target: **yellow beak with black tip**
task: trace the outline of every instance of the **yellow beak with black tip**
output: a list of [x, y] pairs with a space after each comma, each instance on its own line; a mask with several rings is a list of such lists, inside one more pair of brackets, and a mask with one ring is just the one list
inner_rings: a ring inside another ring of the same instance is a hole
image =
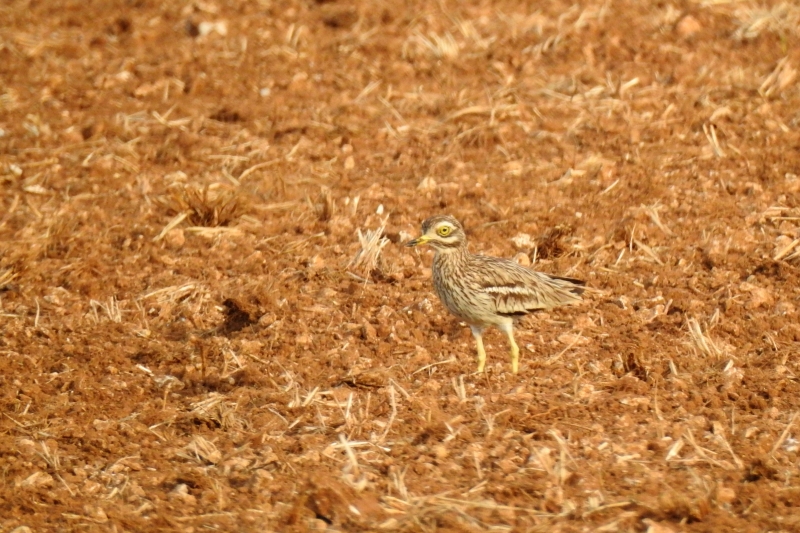
[[414, 247], [425, 244], [431, 240], [431, 238], [425, 235], [423, 235], [419, 237], [410, 241], [405, 244], [406, 247]]

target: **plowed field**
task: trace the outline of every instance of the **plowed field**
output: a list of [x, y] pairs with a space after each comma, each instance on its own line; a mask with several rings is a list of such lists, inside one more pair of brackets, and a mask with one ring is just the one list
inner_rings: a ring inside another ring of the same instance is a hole
[[[651, 2], [377, 1], [5, 0], [0, 12], [0, 531], [606, 531], [800, 531], [798, 305], [800, 294], [800, 9], [794, 2], [704, 1]], [[478, 375], [470, 329], [448, 314], [432, 291], [430, 250], [403, 248], [429, 215], [452, 213], [466, 226], [472, 251], [531, 262], [537, 270], [586, 280], [592, 290], [581, 304], [527, 317], [516, 330], [522, 353], [520, 374], [511, 374], [505, 339], [497, 330], [486, 333], [487, 373]]]

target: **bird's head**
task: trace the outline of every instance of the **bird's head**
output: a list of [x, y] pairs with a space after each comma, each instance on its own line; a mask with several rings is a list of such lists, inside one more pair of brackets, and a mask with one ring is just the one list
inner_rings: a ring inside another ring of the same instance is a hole
[[467, 240], [463, 227], [454, 217], [447, 215], [439, 215], [428, 218], [422, 223], [422, 234], [421, 236], [406, 243], [407, 247], [414, 247], [425, 244], [429, 245], [439, 252], [445, 252], [458, 250], [466, 246]]

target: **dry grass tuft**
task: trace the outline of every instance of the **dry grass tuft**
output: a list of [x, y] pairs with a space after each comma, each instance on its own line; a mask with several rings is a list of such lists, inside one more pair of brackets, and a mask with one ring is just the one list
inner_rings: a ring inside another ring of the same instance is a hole
[[704, 332], [702, 327], [697, 319], [692, 317], [687, 320], [687, 326], [692, 345], [700, 354], [713, 359], [718, 359], [724, 356], [724, 350], [717, 345], [710, 337], [707, 331]]
[[116, 297], [113, 296], [109, 298], [108, 303], [94, 300], [92, 299], [89, 303], [91, 312], [91, 316], [95, 324], [99, 324], [101, 321], [101, 314], [97, 311], [102, 311], [103, 315], [109, 320], [114, 323], [122, 323], [122, 310]]
[[569, 247], [564, 243], [564, 239], [570, 236], [574, 233], [574, 227], [568, 224], [560, 224], [547, 230], [540, 236], [536, 238], [536, 244], [533, 255], [535, 258], [544, 259], [561, 257], [569, 251]]
[[382, 250], [390, 241], [384, 236], [385, 222], [374, 230], [367, 230], [362, 233], [361, 229], [357, 229], [357, 235], [361, 246], [355, 257], [351, 261], [348, 265], [349, 268], [361, 273], [365, 279], [370, 277], [373, 272], [381, 270], [380, 257]]
[[452, 60], [459, 56], [460, 47], [450, 32], [445, 32], [442, 36], [432, 32], [426, 36], [417, 31], [413, 35], [409, 37], [403, 47], [403, 57], [408, 58], [412, 58], [421, 55], [429, 55], [437, 59], [447, 59]]
[[176, 305], [181, 302], [201, 296], [207, 296], [204, 289], [193, 283], [171, 286], [153, 290], [139, 297], [139, 300], [144, 300], [155, 297], [155, 301], [159, 303], [168, 303], [172, 305]]
[[11, 111], [19, 107], [19, 94], [16, 90], [9, 88], [4, 93], [0, 94], [0, 109], [7, 111]]
[[216, 393], [211, 393], [208, 398], [192, 404], [191, 414], [195, 419], [205, 422], [210, 422], [224, 430], [242, 430], [246, 425], [244, 420], [235, 413], [238, 406], [236, 402], [226, 401], [226, 396]]
[[17, 274], [11, 269], [0, 270], [0, 292], [8, 287], [9, 287], [13, 280], [17, 278]]
[[220, 462], [223, 458], [222, 454], [214, 443], [201, 436], [195, 436], [189, 444], [180, 452], [176, 455], [195, 462], [201, 465], [216, 464]]
[[797, 247], [800, 245], [800, 239], [787, 239], [788, 243], [777, 241], [775, 248], [775, 252], [772, 259], [776, 261], [785, 260], [789, 262], [795, 261], [796, 259], [800, 258], [800, 248]]
[[318, 216], [318, 219], [323, 222], [329, 221], [335, 214], [335, 202], [332, 196], [331, 190], [327, 187], [323, 187], [320, 191], [319, 199], [319, 203], [314, 206]]
[[776, 33], [796, 33], [800, 27], [800, 7], [794, 2], [783, 2], [770, 8], [746, 6], [736, 10], [734, 16], [738, 21], [738, 25], [732, 36], [738, 40], [750, 40], [755, 39], [765, 32]]
[[797, 79], [797, 70], [790, 65], [788, 57], [785, 57], [778, 62], [775, 68], [764, 80], [759, 88], [759, 93], [762, 97], [767, 98], [779, 95], [785, 89], [793, 84]]
[[246, 211], [243, 199], [239, 191], [219, 184], [214, 184], [201, 187], [186, 185], [175, 188], [167, 195], [156, 199], [157, 203], [168, 209], [171, 214], [185, 214], [185, 218], [194, 226], [210, 227], [227, 226], [236, 220]]

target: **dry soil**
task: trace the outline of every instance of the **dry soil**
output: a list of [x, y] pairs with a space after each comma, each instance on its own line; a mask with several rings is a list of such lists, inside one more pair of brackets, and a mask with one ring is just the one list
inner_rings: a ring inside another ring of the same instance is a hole
[[[800, 9], [795, 2], [699, 1], [339, 1], [5, 0], [0, 15], [0, 531], [599, 531], [800, 531], [798, 314], [800, 238]], [[503, 335], [487, 334], [488, 373], [476, 376], [472, 335], [438, 303], [430, 283], [431, 253], [402, 247], [428, 215], [452, 213], [467, 226], [473, 251], [531, 261], [538, 270], [585, 279], [594, 290], [582, 304], [532, 316], [517, 329], [523, 354], [520, 374], [511, 374]]]

